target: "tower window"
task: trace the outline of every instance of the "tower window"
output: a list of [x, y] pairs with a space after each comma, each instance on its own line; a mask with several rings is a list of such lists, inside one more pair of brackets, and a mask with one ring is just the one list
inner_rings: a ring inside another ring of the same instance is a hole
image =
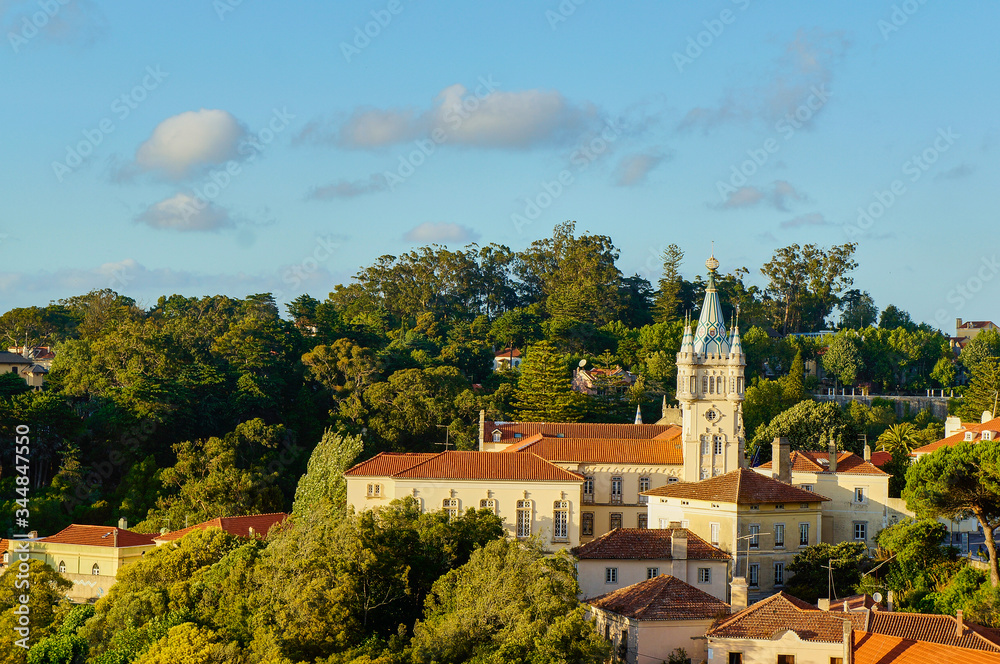
[[703, 395], [707, 395], [709, 388], [709, 378], [706, 376], [702, 376], [702, 391]]

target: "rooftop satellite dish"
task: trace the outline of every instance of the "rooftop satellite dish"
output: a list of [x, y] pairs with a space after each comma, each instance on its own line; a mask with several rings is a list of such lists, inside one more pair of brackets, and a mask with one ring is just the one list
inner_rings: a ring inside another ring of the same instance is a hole
[[876, 603], [881, 603], [883, 598], [882, 594], [878, 592], [875, 592], [872, 596]]
[[587, 362], [587, 360], [586, 359], [582, 359], [579, 363], [579, 365], [578, 366], [582, 368], [586, 366]]

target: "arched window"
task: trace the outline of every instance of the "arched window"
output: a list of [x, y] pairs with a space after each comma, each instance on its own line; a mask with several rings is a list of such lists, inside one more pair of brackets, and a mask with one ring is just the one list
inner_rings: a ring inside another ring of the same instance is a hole
[[64, 561], [60, 561], [58, 565], [58, 572], [61, 573], [66, 573], [66, 566]]
[[100, 571], [99, 564], [95, 563], [92, 568], [92, 575], [100, 575]]

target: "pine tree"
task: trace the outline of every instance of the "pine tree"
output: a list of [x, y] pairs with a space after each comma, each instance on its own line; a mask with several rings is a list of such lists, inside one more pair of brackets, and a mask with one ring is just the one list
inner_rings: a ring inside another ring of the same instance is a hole
[[682, 280], [679, 274], [679, 267], [684, 255], [683, 251], [675, 244], [671, 244], [663, 252], [661, 256], [663, 261], [662, 276], [658, 284], [659, 289], [655, 298], [653, 316], [655, 321], [659, 323], [670, 322], [679, 318], [680, 312]]
[[530, 346], [521, 367], [521, 374], [516, 391], [513, 405], [521, 421], [574, 422], [580, 419], [578, 395], [571, 389], [571, 383], [560, 358], [553, 345], [546, 340]]
[[320, 442], [314, 449], [309, 459], [306, 472], [299, 481], [296, 491], [293, 506], [293, 514], [301, 515], [312, 509], [324, 498], [330, 501], [338, 512], [342, 512], [346, 505], [346, 482], [343, 475], [363, 449], [363, 442], [359, 436], [343, 436], [327, 428]]
[[973, 372], [969, 386], [965, 394], [964, 405], [960, 413], [962, 421], [979, 422], [984, 411], [990, 411], [994, 417], [1000, 416], [997, 405], [1000, 401], [997, 394], [1000, 389], [1000, 359], [988, 358], [979, 362]]
[[804, 375], [805, 371], [802, 350], [798, 349], [788, 374], [782, 379], [783, 387], [783, 396], [784, 400], [789, 407], [800, 402], [804, 397]]

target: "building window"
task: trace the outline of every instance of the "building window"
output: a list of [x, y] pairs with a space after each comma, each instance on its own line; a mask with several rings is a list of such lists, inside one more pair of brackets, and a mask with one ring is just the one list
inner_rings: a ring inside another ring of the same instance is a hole
[[613, 477], [611, 481], [611, 504], [622, 504], [622, 490], [623, 482], [621, 477]]
[[583, 489], [583, 502], [588, 503], [594, 503], [594, 479], [591, 475], [584, 478]]
[[810, 505], [809, 503], [801, 503], [800, 505], [800, 509], [809, 509]]
[[709, 469], [707, 468], [702, 468], [700, 471], [700, 479], [704, 480], [708, 478], [709, 476]]
[[655, 578], [659, 576], [659, 567], [648, 567], [647, 570], [647, 580]]
[[667, 479], [667, 483], [670, 484], [676, 483], [680, 480], [676, 477], [670, 477]]
[[648, 514], [644, 513], [640, 513], [637, 517], [637, 528], [642, 529], [648, 529]]
[[583, 512], [581, 515], [581, 534], [587, 536], [592, 536], [594, 533], [594, 512]]
[[62, 574], [62, 573], [66, 573], [66, 565], [64, 561], [60, 561], [58, 567], [58, 572]]
[[777, 664], [795, 664], [795, 655], [779, 654], [777, 657]]
[[856, 487], [854, 494], [854, 503], [865, 503], [865, 494], [864, 487]]
[[867, 533], [867, 522], [854, 522], [854, 539], [857, 541], [865, 541]]
[[697, 390], [697, 385], [696, 380], [697, 380], [695, 376], [691, 376], [690, 379], [690, 390], [689, 390], [693, 395], [696, 394]]
[[801, 488], [808, 491], [812, 492], [813, 490], [813, 485], [807, 484], [803, 484], [805, 485], [801, 485]]
[[783, 585], [784, 581], [784, 562], [774, 562], [774, 585], [779, 586]]
[[808, 546], [809, 542], [809, 523], [799, 523], [800, 546]]
[[516, 536], [519, 538], [526, 538], [531, 536], [531, 516], [532, 506], [530, 500], [518, 500], [517, 506]]
[[753, 587], [758, 587], [759, 563], [754, 563], [749, 565], [747, 578], [748, 586]]
[[965, 434], [965, 438], [963, 439], [967, 442], [971, 442], [974, 441], [975, 434], [971, 431], [967, 431]]
[[701, 438], [701, 453], [706, 456], [710, 454], [710, 436], [704, 434]]
[[843, 664], [843, 658], [841, 657], [830, 657], [830, 664]]
[[785, 508], [784, 504], [775, 504], [774, 510], [784, 510]]
[[382, 495], [382, 484], [367, 484], [367, 496], [370, 498], [380, 498]]
[[753, 524], [749, 526], [749, 542], [748, 547], [754, 549], [759, 548], [759, 539], [758, 535], [760, 531], [760, 526], [757, 524]]
[[99, 564], [95, 563], [92, 568], [92, 575], [100, 575], [100, 571]]
[[502, 434], [500, 430], [495, 430], [492, 434], [492, 438], [493, 442], [500, 442]]
[[730, 380], [730, 392], [734, 394], [736, 386], [736, 381], [735, 377], [731, 377]]
[[610, 530], [618, 529], [622, 527], [622, 513], [610, 513]]
[[640, 494], [638, 497], [638, 504], [646, 504], [648, 500], [648, 496], [640, 495], [644, 492], [649, 491], [650, 487], [650, 477], [639, 477], [639, 490]]
[[759, 504], [753, 504], [751, 505], [750, 506], [750, 510], [754, 511], [758, 511], [760, 508]]
[[711, 584], [711, 568], [698, 568], [698, 584]]
[[557, 540], [563, 540], [568, 539], [569, 505], [569, 501], [556, 501], [554, 504], [554, 520], [553, 537]]
[[495, 514], [497, 513], [497, 501], [494, 499], [482, 499], [480, 502], [480, 509], [485, 509], [490, 511]]
[[719, 543], [720, 527], [720, 523], [710, 523], [710, 543], [717, 546]]
[[742, 652], [730, 652], [728, 659], [728, 664], [743, 664]]
[[774, 547], [784, 547], [785, 537], [785, 528], [784, 524], [775, 524], [774, 537]]
[[618, 584], [618, 568], [614, 567], [608, 567], [605, 571], [605, 584]]
[[722, 436], [714, 436], [714, 454], [718, 456], [723, 454], [723, 450], [724, 444]]
[[442, 508], [450, 518], [456, 518], [459, 514], [459, 501], [455, 498], [449, 498], [443, 500]]
[[702, 376], [702, 394], [707, 396], [709, 388], [709, 380], [707, 376]]

